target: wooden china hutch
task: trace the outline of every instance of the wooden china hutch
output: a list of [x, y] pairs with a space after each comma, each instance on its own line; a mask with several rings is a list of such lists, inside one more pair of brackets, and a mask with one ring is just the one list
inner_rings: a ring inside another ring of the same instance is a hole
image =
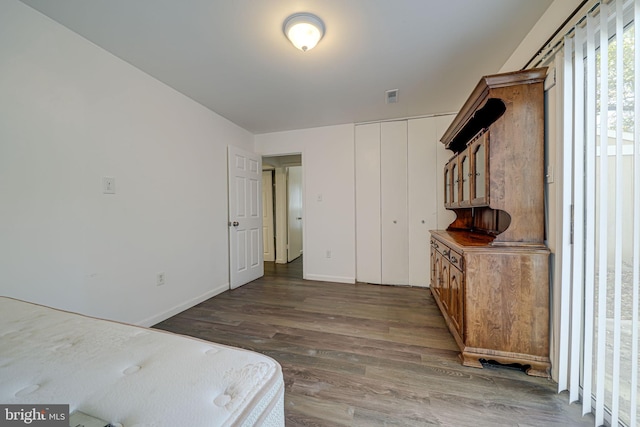
[[483, 77], [441, 139], [446, 148], [453, 151], [454, 155], [444, 168], [444, 203], [446, 208], [456, 213], [456, 219], [444, 230], [431, 230], [431, 290], [448, 326], [460, 349], [461, 362], [467, 366], [482, 367], [484, 362], [522, 365], [529, 375], [548, 377], [550, 369], [549, 350], [549, 249], [545, 246], [544, 197], [544, 83], [546, 68]]

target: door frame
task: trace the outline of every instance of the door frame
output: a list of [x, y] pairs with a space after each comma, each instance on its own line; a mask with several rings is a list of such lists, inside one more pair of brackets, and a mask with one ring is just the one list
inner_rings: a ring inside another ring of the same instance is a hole
[[274, 192], [273, 188], [274, 184], [274, 178], [273, 180], [274, 171], [274, 169], [262, 170], [262, 176], [263, 178], [262, 187], [263, 224], [263, 240], [264, 245], [263, 255], [264, 257], [263, 261], [271, 262], [275, 261], [275, 255], [276, 251], [275, 244], [275, 221], [273, 197]]
[[[285, 162], [275, 168], [274, 182], [276, 183], [275, 209], [277, 210], [278, 200], [277, 188], [278, 170], [283, 170], [290, 166], [302, 166], [302, 205], [303, 219], [306, 215], [307, 210], [306, 203], [306, 178], [307, 170], [304, 159], [305, 157], [304, 151], [277, 151], [273, 152], [263, 152], [260, 156], [271, 158], [275, 157], [300, 156], [300, 164], [289, 164]], [[276, 227], [276, 263], [287, 263], [287, 252], [286, 247], [287, 241], [285, 236], [283, 251], [279, 245], [278, 226], [278, 218], [275, 219]], [[307, 238], [306, 225], [306, 221], [303, 220], [302, 229], [302, 252], [306, 253]], [[302, 262], [303, 268], [303, 278], [305, 277], [306, 265], [307, 259], [303, 256]], [[282, 179], [285, 181], [285, 193], [286, 191], [286, 171], [284, 171]], [[282, 227], [287, 228], [286, 215]], [[285, 197], [285, 213], [286, 211], [286, 195]]]
[[[288, 166], [286, 169], [286, 177], [287, 227], [287, 261], [292, 262], [303, 254], [302, 242], [303, 244], [302, 235], [304, 211], [302, 209], [302, 204], [304, 196], [302, 192], [302, 166]], [[298, 203], [292, 204], [292, 200], [296, 194], [299, 198]], [[299, 176], [295, 179], [298, 169], [293, 168], [299, 168]], [[296, 209], [295, 204], [299, 205], [299, 209]]]

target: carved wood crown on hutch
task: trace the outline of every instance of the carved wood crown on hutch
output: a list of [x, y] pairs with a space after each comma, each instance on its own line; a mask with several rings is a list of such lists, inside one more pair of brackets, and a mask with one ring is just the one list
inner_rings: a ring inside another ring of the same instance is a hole
[[[492, 245], [544, 246], [544, 126], [544, 94], [543, 86], [547, 68], [541, 68], [483, 77], [441, 139], [446, 148], [455, 152], [450, 163], [458, 162], [451, 175], [445, 176], [445, 207], [455, 212], [457, 217], [447, 230], [474, 232], [493, 236]], [[471, 161], [472, 174], [461, 170], [464, 165], [460, 163], [478, 138], [482, 138], [486, 148], [486, 170], [482, 169], [483, 175], [476, 171], [476, 165]], [[468, 178], [476, 188], [478, 179], [486, 178], [482, 198], [471, 195], [467, 201], [464, 191], [468, 191]]]

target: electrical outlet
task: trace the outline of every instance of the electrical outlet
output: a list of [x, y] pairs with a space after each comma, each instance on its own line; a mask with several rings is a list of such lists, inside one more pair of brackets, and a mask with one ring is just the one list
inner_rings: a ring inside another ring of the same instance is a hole
[[161, 286], [165, 284], [165, 273], [163, 272], [158, 272], [157, 275], [156, 280], [157, 286]]

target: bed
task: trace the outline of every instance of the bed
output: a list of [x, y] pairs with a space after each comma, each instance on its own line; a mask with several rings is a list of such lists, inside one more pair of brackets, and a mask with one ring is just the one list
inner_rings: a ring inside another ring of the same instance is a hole
[[284, 426], [284, 384], [280, 365], [274, 360], [258, 353], [157, 330], [88, 317], [6, 297], [0, 297], [0, 403], [5, 404], [69, 404], [70, 412], [79, 411], [122, 427], [201, 426]]

